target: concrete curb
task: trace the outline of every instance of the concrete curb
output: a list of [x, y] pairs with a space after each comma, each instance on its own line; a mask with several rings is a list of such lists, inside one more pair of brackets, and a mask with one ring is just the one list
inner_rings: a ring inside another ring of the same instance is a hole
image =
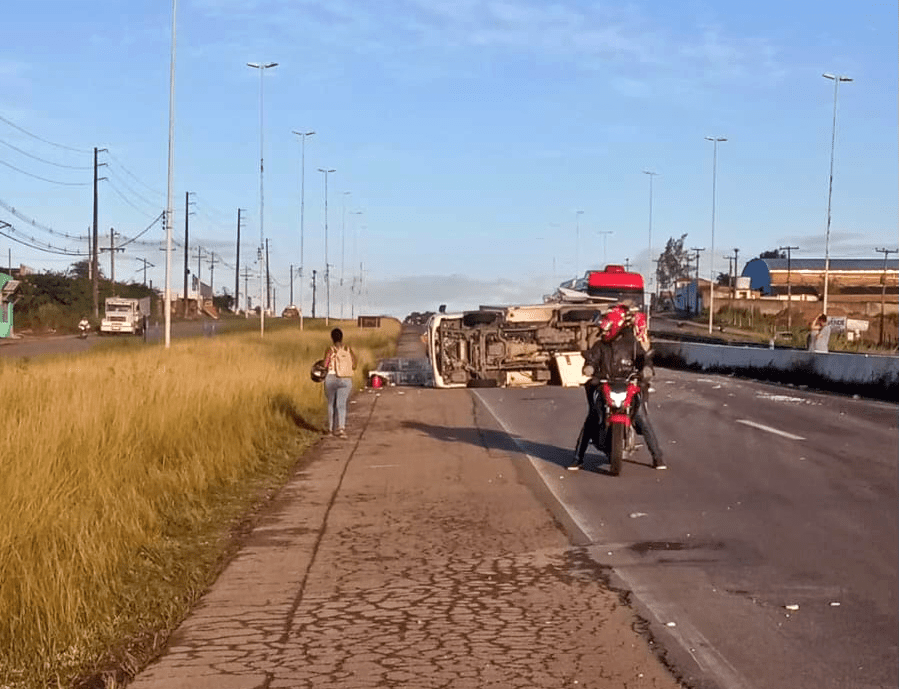
[[895, 401], [899, 396], [899, 357], [841, 353], [821, 353], [790, 349], [770, 349], [746, 346], [734, 346], [657, 340], [653, 343], [655, 363], [661, 367], [733, 374], [756, 379], [804, 386], [829, 391]]

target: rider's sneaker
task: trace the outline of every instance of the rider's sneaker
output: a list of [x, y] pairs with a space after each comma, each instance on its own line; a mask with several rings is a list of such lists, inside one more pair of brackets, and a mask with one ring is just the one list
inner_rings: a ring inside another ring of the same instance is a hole
[[566, 468], [570, 471], [576, 471], [582, 468], [584, 464], [583, 458], [575, 457], [570, 465]]
[[657, 470], [665, 470], [668, 468], [666, 464], [663, 459], [653, 460], [653, 468]]

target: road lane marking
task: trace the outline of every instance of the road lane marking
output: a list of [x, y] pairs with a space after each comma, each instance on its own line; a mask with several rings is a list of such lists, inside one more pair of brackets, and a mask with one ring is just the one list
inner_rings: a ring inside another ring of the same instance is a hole
[[[693, 625], [676, 605], [662, 603], [642, 581], [639, 574], [624, 568], [613, 568], [628, 590], [632, 591], [660, 625], [676, 616], [681, 620], [679, 628], [665, 628], [672, 637], [690, 656], [701, 669], [709, 674], [727, 689], [748, 689], [752, 686], [739, 672]], [[551, 477], [557, 474], [563, 468], [537, 458], [527, 452], [527, 442], [517, 436], [488, 402], [480, 392], [472, 390], [474, 395], [524, 454], [558, 504], [589, 542], [588, 547], [609, 547], [602, 545], [601, 533], [591, 527], [590, 521], [583, 512], [565, 501], [560, 490], [561, 484]]]
[[737, 422], [748, 426], [769, 432], [793, 440], [805, 440], [804, 437], [792, 434], [775, 428], [744, 419], [738, 419]]

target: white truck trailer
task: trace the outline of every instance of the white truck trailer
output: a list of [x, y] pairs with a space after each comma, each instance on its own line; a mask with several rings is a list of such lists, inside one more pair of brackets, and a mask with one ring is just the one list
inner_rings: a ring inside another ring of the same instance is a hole
[[145, 322], [150, 314], [150, 297], [138, 298], [108, 297], [105, 301], [105, 313], [100, 326], [100, 334], [117, 334], [121, 333], [139, 335], [144, 332]]

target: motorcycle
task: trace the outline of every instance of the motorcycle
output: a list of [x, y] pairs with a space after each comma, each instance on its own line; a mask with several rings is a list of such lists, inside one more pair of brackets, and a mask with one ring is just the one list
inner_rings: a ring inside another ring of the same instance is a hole
[[604, 406], [605, 431], [601, 450], [607, 455], [610, 463], [610, 472], [614, 477], [620, 474], [623, 460], [632, 455], [637, 446], [634, 420], [640, 401], [639, 397], [641, 390], [639, 376], [635, 373], [622, 380], [601, 380], [599, 384], [597, 404], [601, 402]]
[[591, 396], [591, 414], [595, 414], [591, 441], [597, 449], [606, 455], [610, 464], [610, 475], [619, 476], [623, 461], [632, 455], [637, 447], [637, 431], [635, 419], [641, 402], [642, 384], [652, 378], [651, 368], [637, 368], [645, 364], [651, 352], [639, 364], [630, 347], [630, 351], [616, 356], [611, 349], [599, 350], [606, 355], [604, 363], [600, 363], [600, 357], [595, 355], [584, 365], [583, 373], [590, 378], [587, 385]]
[[78, 335], [79, 339], [86, 339], [90, 330], [90, 326], [89, 321], [83, 320], [78, 323], [79, 334]]

